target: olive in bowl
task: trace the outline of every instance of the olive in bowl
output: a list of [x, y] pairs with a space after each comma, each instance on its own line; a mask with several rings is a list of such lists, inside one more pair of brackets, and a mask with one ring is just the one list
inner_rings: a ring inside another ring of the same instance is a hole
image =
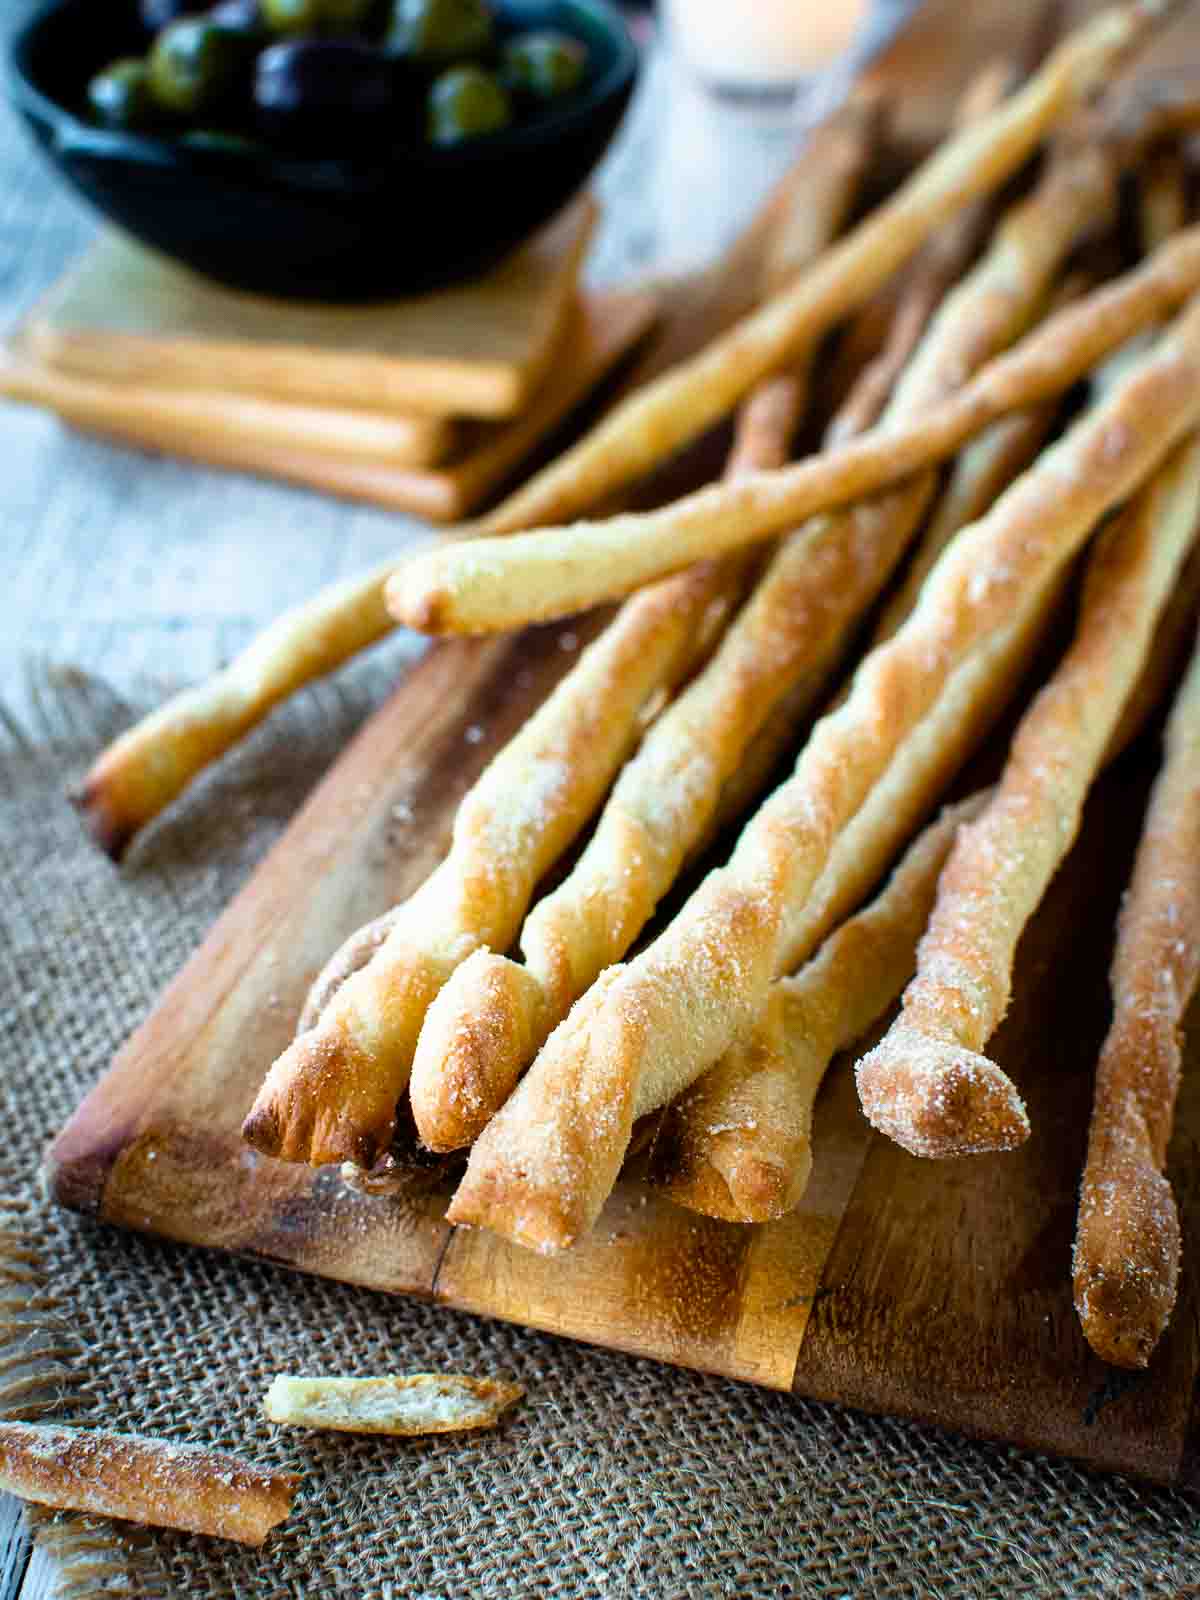
[[395, 115], [392, 68], [384, 53], [354, 39], [306, 38], [277, 43], [259, 54], [255, 68], [253, 98], [256, 129], [288, 148], [318, 153], [329, 144], [331, 124], [340, 128], [339, 142], [344, 148], [385, 139]]
[[[623, 19], [610, 0], [547, 0], [536, 7], [536, 25], [577, 38], [588, 53], [588, 79], [577, 91], [486, 135], [436, 145], [426, 138], [428, 94], [439, 73], [421, 74], [414, 129], [403, 114], [394, 125], [347, 151], [333, 138], [321, 149], [294, 150], [262, 139], [248, 94], [244, 124], [210, 121], [149, 127], [104, 126], [88, 104], [87, 85], [109, 63], [146, 54], [146, 34], [136, 1], [99, 5], [93, 0], [42, 0], [9, 45], [8, 82], [11, 97], [35, 140], [63, 177], [112, 221], [177, 261], [229, 285], [266, 294], [343, 301], [390, 298], [483, 272], [549, 220], [584, 184], [621, 120], [636, 80], [637, 54]], [[531, 26], [529, 0], [495, 0], [492, 9], [501, 42]], [[401, 76], [416, 69], [390, 56]]]

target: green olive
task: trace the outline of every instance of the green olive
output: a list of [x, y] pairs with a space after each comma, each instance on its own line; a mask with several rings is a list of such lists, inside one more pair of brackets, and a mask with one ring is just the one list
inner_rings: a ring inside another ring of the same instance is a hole
[[505, 128], [513, 121], [509, 97], [493, 75], [477, 67], [464, 66], [451, 69], [439, 76], [430, 89], [428, 100], [428, 136], [431, 142], [440, 145], [451, 145]]
[[526, 94], [541, 100], [551, 100], [573, 92], [583, 81], [587, 66], [587, 50], [581, 42], [568, 35], [548, 30], [520, 35], [509, 42], [502, 52], [500, 74], [502, 83], [511, 93]]
[[142, 59], [127, 58], [112, 63], [90, 80], [87, 92], [88, 105], [94, 120], [103, 126], [122, 129], [138, 129], [151, 125], [155, 118], [156, 107], [149, 86], [147, 65]]
[[493, 35], [493, 18], [485, 0], [395, 0], [392, 21], [386, 40], [386, 47], [394, 54], [432, 64], [447, 63], [481, 55], [489, 49]]
[[206, 17], [187, 17], [169, 26], [159, 34], [150, 53], [148, 65], [149, 88], [156, 102], [172, 114], [188, 118], [219, 102], [229, 93], [245, 61], [245, 40]]
[[317, 30], [325, 18], [325, 0], [262, 0], [261, 7], [265, 23], [274, 33], [287, 34], [305, 33]]

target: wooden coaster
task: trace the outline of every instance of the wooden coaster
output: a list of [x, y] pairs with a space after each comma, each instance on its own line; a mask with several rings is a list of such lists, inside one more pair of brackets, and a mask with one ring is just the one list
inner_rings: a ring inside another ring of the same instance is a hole
[[[650, 328], [657, 311], [655, 296], [645, 290], [599, 294], [580, 303], [563, 336], [571, 358], [558, 363], [523, 415], [509, 423], [471, 424], [458, 458], [438, 467], [407, 466], [391, 458], [326, 448], [320, 435], [336, 427], [343, 438], [369, 428], [382, 435], [397, 420], [357, 413], [266, 405], [254, 400], [77, 377], [39, 363], [19, 339], [0, 356], [0, 393], [51, 409], [72, 424], [120, 442], [180, 456], [209, 465], [243, 469], [446, 522], [463, 519], [499, 488]], [[266, 409], [277, 427], [284, 412], [305, 416], [311, 425], [305, 435], [280, 438], [277, 432], [243, 425], [251, 414], [259, 423]]]
[[329, 459], [365, 460], [395, 467], [431, 468], [461, 447], [464, 425], [449, 418], [337, 409], [213, 389], [178, 389], [76, 376], [43, 363], [34, 350], [28, 326], [18, 328], [0, 351], [0, 396], [54, 410], [75, 425], [146, 441], [163, 450], [193, 455], [202, 443], [211, 454], [202, 458], [222, 461], [248, 447], [317, 453]]
[[385, 305], [343, 307], [272, 300], [222, 288], [120, 235], [107, 233], [31, 314], [25, 337], [42, 364], [82, 377], [147, 386], [238, 392], [329, 407], [497, 419], [523, 411], [544, 376], [574, 297], [599, 208], [585, 195], [491, 273], [471, 283]]

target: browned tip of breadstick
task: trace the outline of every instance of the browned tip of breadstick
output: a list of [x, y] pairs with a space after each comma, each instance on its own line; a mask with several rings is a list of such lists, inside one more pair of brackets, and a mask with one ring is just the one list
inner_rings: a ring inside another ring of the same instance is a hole
[[141, 1436], [17, 1422], [0, 1422], [0, 1488], [38, 1504], [220, 1537], [257, 1547], [269, 1531], [287, 1516], [299, 1479], [296, 1474], [263, 1469], [232, 1455]]
[[480, 947], [459, 966], [431, 1004], [424, 1021], [413, 1061], [410, 1094], [414, 1118], [423, 1143], [433, 1151], [446, 1152], [471, 1146], [499, 1107], [504, 1104], [541, 1040], [535, 1033], [545, 1004], [540, 986], [526, 968]]
[[523, 1385], [494, 1379], [477, 1379], [458, 1375], [416, 1374], [402, 1377], [360, 1378], [331, 1377], [311, 1378], [276, 1376], [263, 1400], [263, 1409], [267, 1419], [280, 1424], [358, 1433], [412, 1437], [496, 1427], [504, 1411], [524, 1397]]
[[348, 1162], [367, 1169], [389, 1148], [395, 1124], [395, 1098], [372, 1093], [375, 1081], [370, 1064], [349, 1040], [322, 1038], [310, 1033], [299, 1036], [272, 1066], [242, 1126], [242, 1138], [261, 1153], [281, 1159], [315, 1165]]
[[942, 1159], [1015, 1149], [1029, 1137], [1030, 1127], [1025, 1105], [1007, 1075], [987, 1057], [899, 1025], [856, 1066], [856, 1077], [861, 1107], [872, 1125], [915, 1156]]
[[114, 861], [120, 861], [138, 828], [138, 823], [121, 815], [106, 784], [103, 758], [89, 772], [81, 782], [68, 790], [68, 800], [78, 813], [94, 843]]
[[1084, 1174], [1074, 1259], [1074, 1300], [1087, 1342], [1103, 1360], [1122, 1367], [1145, 1368], [1170, 1318], [1176, 1297], [1180, 1267], [1181, 1229], [1170, 1182], [1143, 1156], [1134, 1151], [1108, 1151], [1101, 1183]]

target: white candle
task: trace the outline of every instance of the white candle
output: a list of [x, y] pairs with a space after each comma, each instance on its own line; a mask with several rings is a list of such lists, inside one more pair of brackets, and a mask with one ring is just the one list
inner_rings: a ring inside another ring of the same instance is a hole
[[735, 87], [786, 87], [823, 68], [847, 47], [867, 6], [867, 0], [667, 0], [668, 24], [680, 51], [701, 77], [716, 85]]

